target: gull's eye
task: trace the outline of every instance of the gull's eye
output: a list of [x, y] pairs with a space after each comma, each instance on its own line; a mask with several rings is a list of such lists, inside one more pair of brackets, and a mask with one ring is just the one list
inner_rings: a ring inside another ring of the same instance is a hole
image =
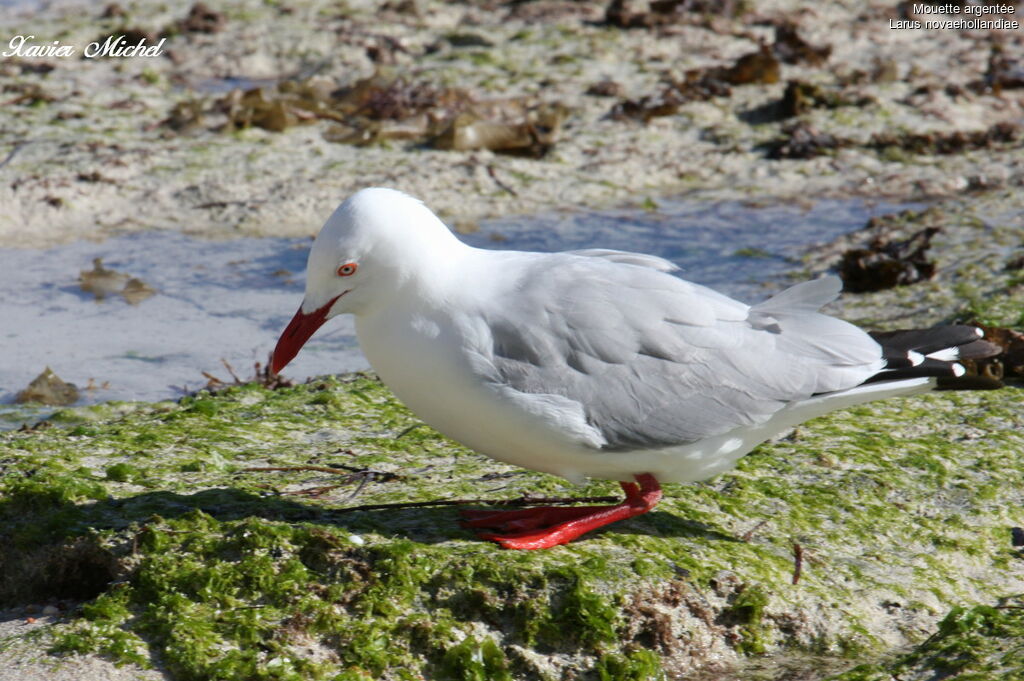
[[347, 263], [340, 266], [337, 270], [338, 276], [351, 276], [356, 272], [357, 268], [357, 263]]

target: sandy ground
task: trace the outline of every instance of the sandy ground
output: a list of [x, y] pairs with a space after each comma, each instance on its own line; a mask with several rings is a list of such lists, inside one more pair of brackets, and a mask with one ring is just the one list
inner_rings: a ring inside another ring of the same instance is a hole
[[45, 653], [45, 629], [62, 621], [59, 615], [44, 616], [40, 614], [41, 607], [31, 606], [14, 610], [0, 611], [0, 681], [163, 681], [172, 678], [160, 672], [134, 667], [130, 665], [118, 666], [104, 659], [92, 656], [71, 655], [62, 657], [56, 657]]
[[[805, 197], [841, 193], [906, 199], [952, 195], [971, 187], [1017, 186], [1024, 175], [1024, 160], [1013, 144], [919, 158], [851, 145], [808, 159], [769, 160], [762, 147], [799, 119], [819, 132], [862, 143], [882, 132], [898, 136], [983, 131], [1001, 121], [1021, 121], [1023, 89], [1007, 87], [997, 94], [979, 87], [999, 54], [1010, 61], [1004, 72], [1019, 75], [1024, 31], [900, 30], [887, 27], [901, 13], [894, 3], [831, 3], [765, 2], [737, 18], [698, 15], [650, 31], [603, 25], [605, 6], [601, 2], [451, 3], [424, 0], [406, 3], [351, 2], [344, 11], [328, 3], [303, 1], [281, 5], [247, 0], [225, 4], [219, 33], [179, 32], [168, 37], [163, 57], [82, 60], [84, 47], [100, 35], [129, 29], [171, 31], [188, 14], [186, 6], [137, 1], [124, 16], [105, 17], [101, 5], [54, 2], [46, 12], [7, 10], [0, 14], [0, 36], [29, 34], [77, 47], [76, 57], [5, 58], [0, 64], [6, 109], [0, 128], [0, 246], [34, 246], [134, 230], [171, 229], [226, 238], [239, 234], [293, 236], [312, 234], [341, 199], [361, 186], [389, 185], [420, 196], [457, 226], [469, 228], [482, 216], [528, 213], [546, 209], [641, 203], [645, 198], [702, 189], [720, 197]], [[486, 150], [457, 152], [429, 149], [422, 141], [356, 146], [325, 141], [327, 119], [274, 132], [256, 128], [227, 133], [216, 103], [234, 82], [262, 83], [312, 74], [331, 87], [347, 87], [379, 70], [413, 82], [464, 88], [481, 101], [523, 96], [569, 108], [556, 145], [541, 159], [511, 157]], [[728, 65], [774, 39], [774, 27], [788, 21], [811, 46], [832, 48], [825, 63], [782, 62], [778, 82], [731, 86], [731, 94], [685, 102], [675, 115], [636, 120], [615, 120], [607, 114], [617, 102], [656, 95], [688, 70]], [[779, 101], [789, 81], [820, 85], [845, 105], [812, 107], [795, 119], [752, 124], [761, 108]], [[168, 122], [175, 104], [193, 103], [205, 112], [201, 119], [176, 130]], [[615, 81], [622, 94], [612, 97], [585, 94], [591, 85], [607, 80]]]

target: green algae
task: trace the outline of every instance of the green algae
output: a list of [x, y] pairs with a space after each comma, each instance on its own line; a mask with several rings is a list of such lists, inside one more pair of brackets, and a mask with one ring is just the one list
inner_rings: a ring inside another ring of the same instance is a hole
[[999, 605], [958, 606], [952, 609], [938, 625], [937, 630], [926, 640], [912, 650], [887, 663], [860, 665], [844, 673], [831, 677], [831, 681], [911, 681], [915, 679], [951, 678], [975, 681], [995, 681], [1024, 678], [1024, 606], [1019, 596], [1003, 600]]
[[[663, 664], [701, 654], [757, 656], [784, 651], [848, 657], [883, 654], [891, 620], [874, 603], [893, 600], [919, 629], [953, 606], [999, 598], [1022, 583], [1021, 561], [1009, 550], [1008, 527], [1023, 526], [1020, 391], [932, 395], [859, 407], [812, 422], [784, 440], [759, 448], [728, 475], [697, 485], [670, 485], [658, 510], [545, 552], [504, 552], [461, 528], [454, 508], [345, 511], [348, 506], [455, 498], [507, 498], [530, 492], [558, 495], [613, 493], [615, 484], [595, 481], [580, 491], [555, 478], [491, 461], [445, 440], [415, 419], [373, 376], [358, 374], [276, 391], [250, 385], [154, 405], [114, 404], [59, 413], [60, 427], [0, 435], [0, 603], [16, 606], [77, 583], [82, 616], [55, 634], [54, 651], [98, 652], [125, 663], [157, 659], [179, 679], [316, 679], [495, 678], [659, 678]], [[800, 584], [792, 585], [794, 540], [803, 546], [805, 559]], [[705, 632], [704, 649], [666, 630]], [[386, 472], [363, 483], [350, 477], [352, 469]], [[338, 468], [338, 476], [300, 466]]]
[[462, 642], [450, 648], [445, 654], [442, 666], [443, 674], [456, 681], [511, 681], [512, 677], [509, 672], [507, 659], [500, 648], [490, 637], [479, 643], [473, 636], [468, 636]]
[[666, 678], [662, 669], [659, 656], [651, 650], [638, 649], [622, 655], [613, 653], [604, 655], [598, 659], [595, 668], [599, 681], [660, 681]]

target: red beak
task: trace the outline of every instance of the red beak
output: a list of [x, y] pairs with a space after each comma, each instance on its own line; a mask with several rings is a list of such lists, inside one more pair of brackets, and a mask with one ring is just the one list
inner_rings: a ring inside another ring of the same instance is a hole
[[272, 355], [271, 372], [276, 375], [293, 359], [308, 340], [327, 320], [327, 315], [331, 307], [344, 293], [337, 296], [320, 308], [309, 314], [304, 313], [300, 307], [280, 337]]

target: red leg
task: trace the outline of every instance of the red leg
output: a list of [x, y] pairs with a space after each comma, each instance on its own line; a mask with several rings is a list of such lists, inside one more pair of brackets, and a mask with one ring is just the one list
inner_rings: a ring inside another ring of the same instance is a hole
[[606, 508], [601, 506], [556, 507], [541, 506], [509, 511], [464, 510], [460, 512], [465, 519], [461, 524], [466, 527], [498, 529], [506, 532], [542, 528], [585, 516], [592, 512]]
[[559, 507], [539, 507], [510, 511], [463, 511], [468, 518], [467, 526], [503, 529], [505, 533], [480, 533], [481, 538], [497, 541], [503, 548], [516, 549], [532, 549], [547, 548], [568, 542], [590, 531], [614, 522], [646, 513], [656, 505], [662, 496], [660, 487], [656, 479], [650, 474], [635, 475], [637, 483], [620, 483], [627, 498], [621, 503], [613, 506]]

